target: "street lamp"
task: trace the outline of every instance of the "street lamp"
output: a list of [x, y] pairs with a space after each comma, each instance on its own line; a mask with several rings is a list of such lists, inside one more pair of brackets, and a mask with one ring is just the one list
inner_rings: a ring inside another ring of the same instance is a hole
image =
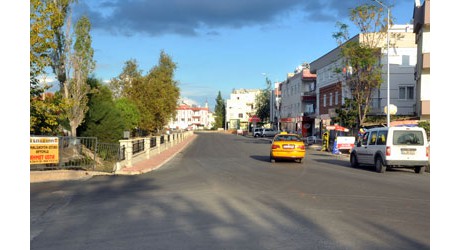
[[390, 21], [390, 8], [378, 0], [372, 0], [374, 1], [381, 5], [383, 7], [387, 9], [387, 113], [387, 127], [390, 127], [390, 72], [389, 53], [389, 43], [390, 39], [389, 35]]

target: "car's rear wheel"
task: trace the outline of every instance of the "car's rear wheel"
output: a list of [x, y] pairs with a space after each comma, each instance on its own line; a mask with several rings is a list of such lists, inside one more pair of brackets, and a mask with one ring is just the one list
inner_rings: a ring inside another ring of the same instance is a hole
[[357, 157], [355, 153], [352, 153], [350, 157], [350, 161], [351, 167], [355, 168], [359, 167], [359, 163], [357, 159]]
[[296, 160], [298, 163], [302, 163], [303, 159], [304, 158], [300, 158]]
[[378, 156], [375, 161], [376, 172], [377, 171], [379, 173], [384, 173], [386, 171], [386, 167], [383, 163], [382, 157]]
[[418, 166], [416, 167], [415, 167], [414, 171], [416, 172], [414, 173], [423, 174], [424, 174], [426, 170], [426, 167], [424, 166]]

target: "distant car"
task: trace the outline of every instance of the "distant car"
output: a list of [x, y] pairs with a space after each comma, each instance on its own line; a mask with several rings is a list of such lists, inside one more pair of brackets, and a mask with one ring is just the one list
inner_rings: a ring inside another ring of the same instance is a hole
[[253, 131], [253, 135], [254, 137], [258, 137], [261, 136], [262, 128], [254, 128]]
[[315, 136], [308, 136], [306, 139], [306, 143], [309, 145], [315, 144], [319, 141], [321, 140]]
[[278, 131], [273, 129], [267, 128], [255, 128], [253, 134], [254, 137], [273, 137], [280, 132]]
[[277, 159], [291, 159], [295, 160], [299, 163], [301, 163], [305, 156], [305, 145], [298, 134], [290, 134], [286, 132], [282, 132], [279, 134], [275, 135], [272, 141], [270, 155], [270, 160], [273, 164]]

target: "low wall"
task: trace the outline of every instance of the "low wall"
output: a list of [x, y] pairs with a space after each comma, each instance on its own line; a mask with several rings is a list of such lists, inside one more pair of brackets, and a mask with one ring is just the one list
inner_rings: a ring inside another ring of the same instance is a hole
[[[163, 151], [181, 142], [193, 134], [193, 130], [184, 132], [160, 135], [161, 136], [144, 137], [124, 140], [120, 140], [120, 146], [125, 148], [125, 159], [121, 161], [117, 162], [114, 170], [115, 172], [127, 167], [131, 167], [138, 162], [146, 160], [154, 156], [159, 154]], [[135, 152], [133, 145], [141, 140], [143, 140], [144, 144], [143, 150], [139, 152]], [[152, 137], [155, 141], [155, 143], [151, 148], [151, 141]]]

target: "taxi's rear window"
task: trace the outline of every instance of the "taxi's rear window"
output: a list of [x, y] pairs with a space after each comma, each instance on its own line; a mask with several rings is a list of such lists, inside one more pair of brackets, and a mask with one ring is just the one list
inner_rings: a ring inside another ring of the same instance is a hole
[[279, 135], [273, 140], [278, 141], [301, 141], [300, 137], [299, 137], [295, 135]]
[[394, 131], [393, 138], [393, 144], [396, 145], [423, 145], [424, 143], [423, 137], [423, 133], [420, 131]]

